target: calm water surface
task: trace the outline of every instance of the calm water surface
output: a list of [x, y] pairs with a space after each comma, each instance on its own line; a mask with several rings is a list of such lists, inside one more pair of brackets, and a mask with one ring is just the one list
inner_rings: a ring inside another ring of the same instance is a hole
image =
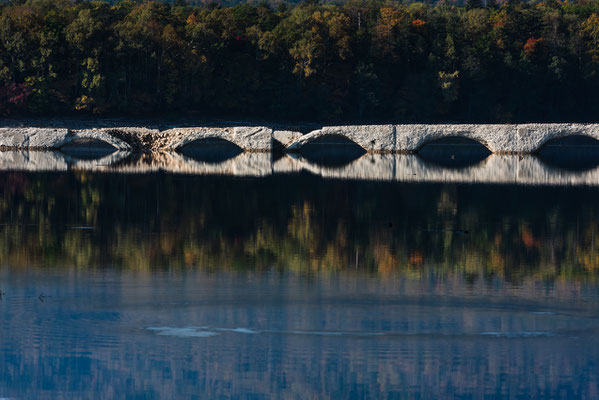
[[597, 398], [599, 394], [599, 259], [599, 189], [580, 187], [535, 187], [499, 185], [414, 184], [329, 180], [307, 174], [277, 175], [257, 179], [163, 174], [126, 175], [83, 172], [47, 173], [0, 172], [0, 398], [298, 398]]

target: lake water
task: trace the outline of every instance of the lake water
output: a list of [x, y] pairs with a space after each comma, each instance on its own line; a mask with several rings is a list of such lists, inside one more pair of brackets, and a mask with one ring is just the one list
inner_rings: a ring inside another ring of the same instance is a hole
[[598, 398], [599, 389], [599, 189], [587, 186], [543, 186], [490, 184], [383, 182], [323, 177], [304, 172], [252, 177], [185, 175], [160, 172], [135, 174], [69, 170], [61, 172], [1, 172], [0, 182], [0, 398], [232, 398], [349, 399], [372, 398]]

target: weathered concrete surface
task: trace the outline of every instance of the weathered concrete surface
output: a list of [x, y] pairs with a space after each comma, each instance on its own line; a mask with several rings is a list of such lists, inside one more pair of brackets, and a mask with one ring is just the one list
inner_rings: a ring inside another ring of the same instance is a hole
[[513, 125], [445, 124], [430, 125], [422, 124], [413, 125], [384, 125], [328, 127], [308, 133], [288, 146], [288, 150], [297, 151], [304, 145], [314, 139], [325, 136], [343, 136], [353, 141], [368, 151], [373, 152], [416, 152], [426, 144], [442, 138], [459, 137], [471, 139], [479, 142], [488, 148], [492, 153], [517, 154], [525, 154], [537, 152], [548, 140], [576, 135], [588, 136], [599, 140], [599, 124], [527, 124]]
[[509, 125], [457, 125], [396, 125], [396, 152], [416, 152], [426, 144], [439, 139], [449, 137], [459, 137], [472, 139], [484, 145], [493, 153], [508, 153], [522, 154], [533, 153], [539, 150], [547, 141], [558, 138], [575, 135], [589, 136], [599, 140], [599, 125], [593, 124], [531, 124]]
[[67, 129], [37, 128], [0, 128], [0, 148], [23, 149], [48, 149], [57, 148], [67, 142], [69, 133]]
[[272, 144], [273, 130], [266, 127], [245, 127], [223, 128], [211, 128], [199, 127], [197, 128], [175, 128], [160, 132], [160, 139], [156, 141], [155, 150], [175, 150], [180, 148], [195, 141], [212, 138], [227, 140], [235, 144], [245, 151], [272, 151]]
[[117, 149], [148, 153], [159, 151], [176, 150], [192, 142], [203, 139], [216, 138], [230, 141], [246, 151], [272, 151], [274, 143], [281, 143], [289, 152], [298, 151], [307, 143], [318, 138], [329, 136], [342, 136], [356, 143], [371, 153], [416, 152], [423, 146], [438, 139], [449, 137], [460, 137], [472, 139], [488, 147], [491, 152], [502, 154], [524, 154], [537, 152], [548, 140], [575, 135], [588, 136], [599, 140], [599, 124], [537, 124], [503, 125], [448, 124], [430, 125], [378, 125], [332, 126], [316, 130], [304, 135], [298, 132], [288, 131], [275, 131], [271, 128], [260, 126], [175, 128], [163, 130], [134, 127], [116, 127], [92, 129], [14, 128], [0, 128], [0, 148], [23, 149], [57, 149], [74, 140], [81, 139], [95, 139], [105, 141]]
[[539, 150], [544, 144], [550, 140], [564, 137], [578, 135], [590, 137], [599, 140], [599, 124], [525, 124], [516, 126], [516, 135], [518, 138], [518, 152], [525, 153], [531, 153]]
[[149, 152], [171, 150], [175, 150], [194, 141], [209, 138], [217, 138], [229, 141], [248, 151], [272, 151], [273, 129], [265, 127], [248, 127], [211, 128], [207, 127], [189, 128], [174, 128], [163, 131], [137, 127], [117, 127], [90, 129], [67, 129], [37, 128], [0, 128], [0, 148], [13, 149], [59, 149], [68, 143], [81, 139], [92, 139], [104, 141], [119, 150], [133, 150], [139, 152]]
[[492, 152], [518, 152], [518, 142], [515, 133], [515, 125], [396, 125], [396, 145], [395, 150], [398, 152], [416, 152], [426, 144], [442, 138], [451, 137], [457, 137], [473, 139], [479, 142], [485, 146]]
[[329, 136], [340, 136], [345, 137], [359, 145], [366, 150], [372, 152], [394, 152], [396, 147], [395, 143], [396, 139], [395, 128], [393, 125], [356, 125], [352, 126], [333, 126], [327, 127], [308, 133], [289, 145], [287, 149], [292, 150], [298, 150], [305, 144], [318, 138]]
[[279, 143], [285, 147], [289, 146], [292, 143], [297, 141], [301, 139], [304, 135], [300, 132], [281, 130], [275, 130], [273, 133], [273, 140]]
[[272, 148], [272, 142], [273, 130], [266, 127], [237, 127], [233, 129], [233, 134], [231, 135], [229, 140], [238, 145], [243, 149], [249, 149], [257, 151], [270, 151]]

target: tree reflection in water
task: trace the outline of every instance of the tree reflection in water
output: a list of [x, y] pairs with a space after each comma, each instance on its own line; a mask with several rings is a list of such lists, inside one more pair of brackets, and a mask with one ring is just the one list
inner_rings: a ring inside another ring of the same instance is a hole
[[78, 172], [72, 173], [0, 173], [0, 259], [12, 266], [51, 266], [68, 265], [90, 268], [112, 265], [133, 269], [180, 269], [257, 270], [274, 268], [285, 271], [328, 273], [422, 274], [425, 269], [438, 275], [457, 273], [471, 280], [502, 277], [515, 283], [525, 278], [596, 280], [599, 263], [599, 249], [594, 245], [599, 219], [598, 189], [478, 185], [385, 183], [326, 180], [308, 175], [272, 176], [260, 179], [242, 179], [202, 176], [180, 176], [165, 174], [117, 175]]

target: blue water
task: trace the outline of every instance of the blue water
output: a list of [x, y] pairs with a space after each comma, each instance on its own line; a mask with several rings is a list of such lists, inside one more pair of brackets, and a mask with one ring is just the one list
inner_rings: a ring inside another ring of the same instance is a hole
[[482, 285], [468, 288], [461, 281], [413, 280], [399, 277], [383, 280], [362, 276], [307, 279], [292, 275], [269, 272], [230, 274], [193, 272], [173, 273], [148, 273], [101, 271], [20, 271], [4, 270], [0, 359], [1, 375], [0, 395], [11, 398], [137, 398], [306, 398], [439, 397], [453, 393], [456, 397], [565, 398], [593, 398], [598, 386], [597, 365], [599, 358], [599, 317], [596, 306], [584, 303], [598, 300], [596, 288], [584, 288], [584, 299], [561, 299], [560, 290], [548, 285], [520, 291], [510, 287], [489, 288]]
[[0, 176], [0, 399], [87, 398], [291, 398], [295, 399], [428, 398], [596, 398], [599, 394], [599, 283], [597, 269], [599, 254], [594, 242], [599, 220], [597, 188], [536, 188], [501, 186], [382, 184], [333, 181], [307, 176], [243, 179], [131, 175], [14, 173]]

